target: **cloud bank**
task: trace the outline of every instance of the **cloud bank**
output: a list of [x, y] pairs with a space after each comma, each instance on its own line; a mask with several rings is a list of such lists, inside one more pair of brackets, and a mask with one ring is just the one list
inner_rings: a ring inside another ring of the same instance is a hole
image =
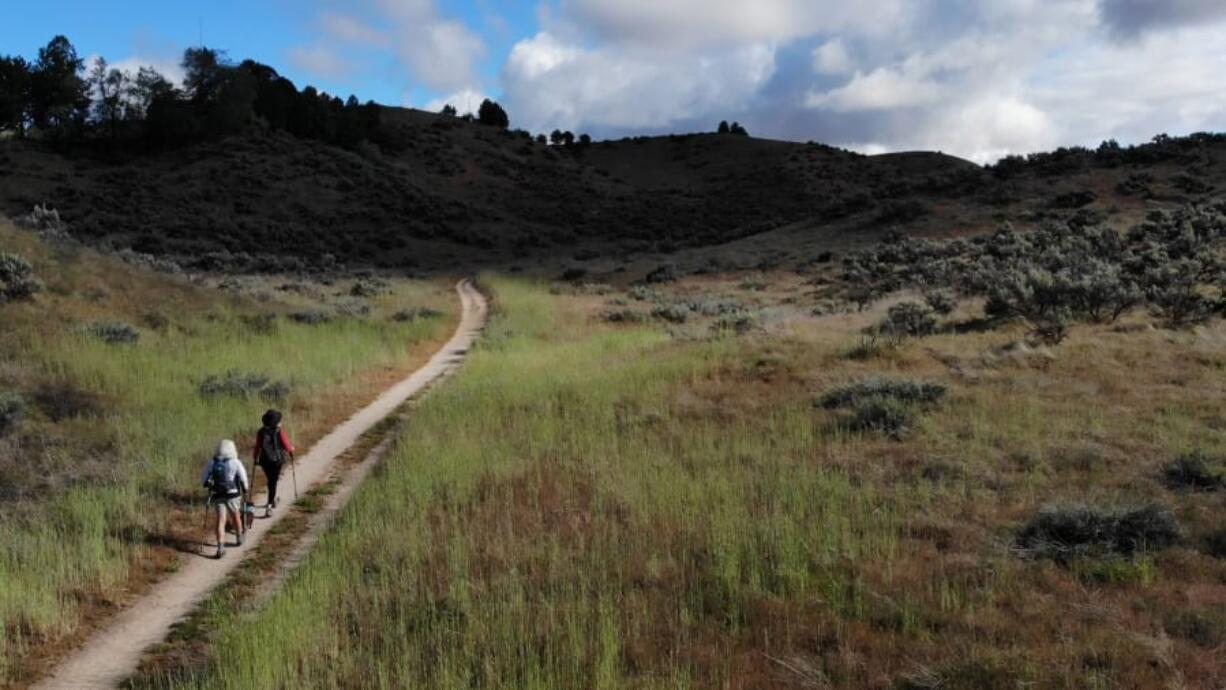
[[504, 55], [490, 55], [481, 30], [442, 14], [435, 0], [370, 0], [371, 20], [331, 11], [321, 14], [320, 25], [329, 42], [303, 48], [294, 63], [320, 74], [345, 70], [344, 52], [328, 52], [329, 46], [351, 46], [393, 53], [410, 78], [437, 96], [426, 105], [491, 93], [505, 104], [515, 125], [538, 133], [558, 127], [601, 137], [714, 128], [719, 120], [740, 120], [754, 135], [796, 140], [814, 140], [871, 151], [928, 148], [986, 162], [1006, 154], [1115, 138], [1124, 142], [1144, 141], [1156, 133], [1226, 128], [1226, 2], [1215, 0], [866, 0], [855, 3], [797, 0], [545, 0], [539, 7], [537, 25], [513, 42]]

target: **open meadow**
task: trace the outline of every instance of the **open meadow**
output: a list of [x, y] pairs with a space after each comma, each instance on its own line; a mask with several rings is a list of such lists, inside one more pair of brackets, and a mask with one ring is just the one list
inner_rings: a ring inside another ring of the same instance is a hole
[[864, 334], [909, 297], [905, 290], [863, 309], [811, 309], [834, 271], [813, 276], [784, 273], [695, 276], [652, 286], [562, 285], [487, 277], [497, 310], [484, 339], [456, 378], [423, 401], [388, 457], [281, 590], [257, 608], [214, 599], [203, 620], [209, 658], [149, 666], [131, 688], [339, 687], [344, 688], [997, 688], [1212, 688], [1226, 682], [1226, 510], [1221, 459], [1226, 328], [1219, 319], [1186, 329], [1163, 328], [1147, 311], [1133, 311], [1113, 322], [1073, 324], [1059, 341], [1038, 342], [1020, 320], [983, 326], [981, 301], [957, 300], [924, 335], [887, 342]]
[[27, 266], [42, 288], [27, 297], [0, 300], [0, 643], [0, 685], [20, 682], [97, 620], [177, 562], [177, 552], [192, 549], [201, 537], [199, 472], [221, 438], [235, 438], [245, 459], [264, 408], [275, 406], [285, 410], [292, 439], [303, 448], [424, 359], [451, 330], [456, 300], [449, 284], [397, 279], [330, 277], [195, 278], [149, 270], [150, 257], [101, 255], [70, 241], [45, 241], [5, 224], [0, 227], [0, 253]]

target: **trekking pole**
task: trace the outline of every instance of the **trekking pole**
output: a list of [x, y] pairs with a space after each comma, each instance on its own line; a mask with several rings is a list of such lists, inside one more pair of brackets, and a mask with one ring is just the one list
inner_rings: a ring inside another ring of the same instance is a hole
[[[294, 454], [290, 452], [291, 471], [295, 497], [295, 502], [298, 498], [298, 487], [296, 477], [296, 458]], [[292, 431], [290, 431], [288, 423], [285, 424], [286, 428], [289, 432], [291, 436], [291, 441], [293, 436]]]
[[294, 455], [290, 453], [291, 471], [293, 484], [294, 488], [295, 496], [295, 500], [299, 499], [298, 498], [298, 486], [296, 478], [296, 459]]
[[208, 545], [207, 543], [210, 532], [210, 528], [209, 517], [211, 505], [211, 501], [210, 497], [206, 495], [204, 502], [203, 534], [200, 541], [199, 551], [203, 551]]

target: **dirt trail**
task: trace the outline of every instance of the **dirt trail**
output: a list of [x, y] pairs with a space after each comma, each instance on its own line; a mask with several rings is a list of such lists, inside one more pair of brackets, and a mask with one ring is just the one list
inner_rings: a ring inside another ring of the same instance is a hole
[[[144, 651], [165, 638], [174, 623], [181, 619], [256, 548], [265, 534], [289, 511], [281, 510], [271, 518], [256, 521], [243, 547], [231, 547], [226, 558], [217, 561], [209, 557], [187, 557], [180, 569], [131, 605], [110, 623], [91, 636], [84, 645], [61, 662], [50, 676], [34, 687], [40, 690], [62, 689], [113, 688], [135, 671]], [[456, 285], [462, 304], [462, 319], [453, 337], [421, 368], [383, 393], [372, 403], [338, 426], [297, 460], [299, 489], [304, 491], [327, 477], [334, 461], [375, 425], [391, 414], [407, 400], [456, 368], [468, 351], [485, 322], [487, 311], [486, 300], [468, 280]], [[360, 472], [347, 482], [349, 489], [367, 473]]]

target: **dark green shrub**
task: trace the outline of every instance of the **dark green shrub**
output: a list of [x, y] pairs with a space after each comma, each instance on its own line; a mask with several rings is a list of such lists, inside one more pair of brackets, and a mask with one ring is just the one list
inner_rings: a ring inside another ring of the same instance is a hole
[[817, 401], [818, 406], [828, 409], [852, 406], [864, 401], [877, 398], [889, 398], [905, 404], [931, 404], [940, 400], [946, 393], [946, 387], [940, 384], [896, 379], [871, 378], [832, 390]]
[[288, 396], [290, 389], [288, 383], [272, 379], [268, 375], [252, 372], [240, 372], [236, 370], [231, 370], [220, 376], [208, 376], [198, 385], [198, 390], [201, 395], [207, 397], [226, 396], [244, 398], [258, 396], [267, 400], [282, 400]]
[[907, 435], [913, 428], [921, 407], [935, 402], [945, 395], [946, 389], [942, 385], [901, 380], [876, 378], [865, 380], [836, 389], [819, 398], [814, 404], [826, 409], [844, 409], [850, 413], [841, 420], [841, 425], [853, 431], [874, 431], [898, 440]]
[[292, 321], [306, 325], [317, 325], [329, 322], [333, 319], [330, 314], [320, 310], [304, 310], [290, 313], [286, 316]]
[[374, 297], [391, 292], [383, 281], [371, 279], [360, 279], [354, 283], [348, 294], [353, 297], [365, 298]]
[[1041, 343], [1048, 345], [1057, 345], [1065, 340], [1068, 335], [1071, 316], [1067, 309], [1057, 309], [1034, 319], [1031, 335]]
[[420, 319], [430, 319], [442, 317], [442, 312], [431, 308], [423, 307], [412, 307], [396, 312], [391, 318], [397, 322], [411, 322]]
[[649, 284], [658, 284], [674, 282], [678, 280], [680, 276], [676, 266], [671, 264], [666, 264], [658, 267], [647, 274], [643, 282]]
[[957, 308], [957, 299], [950, 290], [934, 290], [925, 294], [925, 302], [930, 309], [937, 314], [944, 316], [951, 314]]
[[95, 393], [84, 389], [73, 380], [59, 380], [41, 385], [33, 392], [33, 401], [42, 413], [54, 422], [83, 417], [98, 417], [104, 414], [106, 407], [101, 397]]
[[276, 332], [277, 320], [277, 314], [273, 313], [262, 313], [264, 314], [244, 315], [240, 318], [249, 332], [264, 335], [268, 335]]
[[685, 323], [688, 319], [691, 313], [690, 307], [683, 303], [675, 303], [666, 305], [659, 305], [653, 308], [651, 312], [652, 316], [669, 322], [678, 324]]
[[1157, 505], [1148, 505], [1136, 508], [1103, 510], [1084, 505], [1046, 506], [1020, 528], [1014, 540], [1019, 553], [1032, 558], [1049, 559], [1066, 564], [1079, 557], [1128, 556], [1164, 548], [1176, 544], [1180, 539], [1179, 523], [1170, 511]]
[[140, 332], [134, 327], [124, 322], [97, 322], [88, 326], [86, 330], [89, 334], [109, 344], [123, 345], [137, 343], [140, 338]]
[[23, 398], [15, 392], [1, 392], [0, 397], [0, 438], [17, 429], [25, 413], [25, 403]]
[[1169, 616], [1164, 623], [1164, 627], [1170, 635], [1188, 640], [1205, 649], [1216, 649], [1226, 643], [1226, 614], [1220, 609], [1210, 609], [1201, 611], [1180, 611]]
[[742, 311], [726, 313], [718, 316], [712, 326], [712, 330], [718, 333], [727, 333], [744, 334], [754, 329], [760, 324], [757, 316], [749, 312]]
[[1208, 535], [1205, 540], [1205, 552], [1209, 555], [1218, 558], [1226, 558], [1226, 528], [1222, 528]]
[[606, 321], [612, 323], [639, 323], [646, 320], [646, 316], [641, 312], [631, 309], [618, 309], [607, 311], [603, 313], [602, 318]]
[[909, 337], [920, 337], [931, 335], [936, 329], [937, 322], [932, 310], [924, 304], [912, 301], [906, 301], [894, 305], [889, 308], [887, 315], [876, 327], [876, 332], [896, 344]]
[[42, 283], [34, 276], [31, 265], [21, 257], [6, 253], [0, 252], [0, 302], [30, 299], [43, 288]]
[[633, 300], [640, 301], [646, 301], [653, 302], [657, 301], [663, 296], [657, 291], [642, 285], [636, 285], [631, 287], [628, 293]]
[[900, 439], [906, 436], [914, 425], [917, 415], [914, 407], [892, 398], [878, 397], [857, 401], [851, 408], [851, 413], [844, 421], [844, 426], [853, 431], [869, 431], [878, 432], [895, 439]]
[[1173, 488], [1188, 489], [1199, 491], [1214, 491], [1226, 488], [1226, 480], [1221, 471], [1214, 467], [1211, 459], [1199, 451], [1180, 456], [1163, 467], [1162, 474], [1166, 483]]

